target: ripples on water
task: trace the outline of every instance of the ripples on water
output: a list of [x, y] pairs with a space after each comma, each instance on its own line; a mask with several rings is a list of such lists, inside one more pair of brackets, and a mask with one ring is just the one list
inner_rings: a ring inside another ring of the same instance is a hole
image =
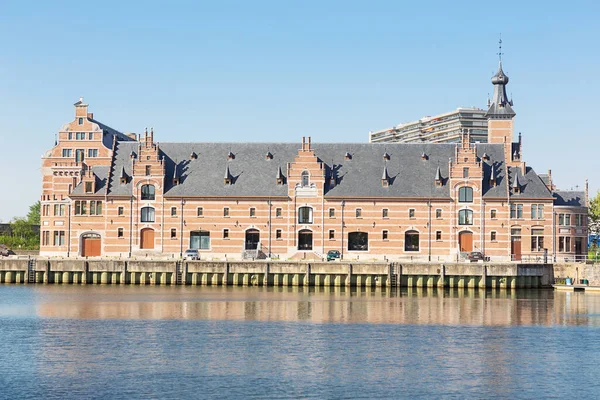
[[580, 293], [555, 293], [551, 291], [479, 291], [420, 289], [389, 292], [378, 290], [348, 291], [341, 289], [101, 286], [6, 286], [0, 286], [0, 398], [126, 398], [396, 398], [400, 397], [457, 398], [479, 398], [600, 397], [600, 295]]

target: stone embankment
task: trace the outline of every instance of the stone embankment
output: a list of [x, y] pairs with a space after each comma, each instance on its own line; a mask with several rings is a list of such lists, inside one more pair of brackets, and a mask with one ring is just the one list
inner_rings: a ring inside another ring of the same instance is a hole
[[549, 287], [554, 281], [556, 265], [517, 264], [465, 263], [461, 264], [425, 263], [373, 263], [254, 261], [239, 262], [217, 261], [154, 261], [87, 259], [19, 259], [14, 258], [0, 260], [0, 283], [73, 284], [207, 285], [262, 286], [318, 286], [379, 287], [454, 287], [477, 288], [528, 288]]

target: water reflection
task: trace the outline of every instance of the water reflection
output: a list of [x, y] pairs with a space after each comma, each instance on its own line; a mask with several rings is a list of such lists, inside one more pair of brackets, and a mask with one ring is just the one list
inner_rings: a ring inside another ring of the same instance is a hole
[[[24, 307], [19, 311], [22, 316], [29, 310], [39, 317], [72, 319], [225, 320], [248, 321], [296, 321], [316, 323], [358, 323], [498, 326], [515, 325], [598, 325], [600, 320], [600, 295], [586, 293], [554, 292], [550, 290], [486, 290], [421, 288], [392, 290], [380, 289], [313, 288], [172, 287], [99, 286], [37, 286], [29, 289], [33, 307]], [[6, 306], [0, 303], [0, 316], [15, 312], [14, 306]]]

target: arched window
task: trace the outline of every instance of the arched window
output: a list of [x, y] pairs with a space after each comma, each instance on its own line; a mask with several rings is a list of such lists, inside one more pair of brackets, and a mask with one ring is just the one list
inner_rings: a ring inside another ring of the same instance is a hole
[[141, 200], [155, 200], [155, 187], [152, 185], [146, 184], [141, 187]]
[[470, 187], [463, 187], [459, 188], [459, 202], [473, 202], [473, 189]]
[[459, 225], [473, 225], [473, 210], [464, 209], [463, 210], [459, 210]]
[[141, 222], [154, 222], [155, 220], [155, 212], [154, 208], [150, 207], [143, 207], [141, 210]]
[[348, 235], [348, 251], [368, 251], [368, 232], [350, 232]]
[[298, 211], [298, 223], [303, 224], [312, 224], [313, 222], [313, 211], [311, 207], [305, 206], [304, 207], [300, 207]]
[[411, 251], [418, 252], [419, 250], [419, 233], [416, 231], [409, 231], [405, 232], [405, 251]]
[[309, 172], [305, 170], [305, 171], [302, 172], [301, 177], [301, 186], [304, 187], [308, 187], [310, 184], [310, 177]]

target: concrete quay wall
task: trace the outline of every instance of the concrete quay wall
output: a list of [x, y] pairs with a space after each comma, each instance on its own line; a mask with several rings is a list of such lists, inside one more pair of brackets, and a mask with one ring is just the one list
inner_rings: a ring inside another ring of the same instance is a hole
[[[501, 264], [468, 263], [456, 264], [432, 263], [400, 263], [366, 262], [358, 263], [336, 262], [242, 261], [193, 261], [82, 259], [37, 259], [31, 268], [27, 259], [1, 259], [0, 264], [0, 283], [110, 284], [199, 285], [286, 286], [340, 286], [363, 287], [390, 287], [394, 286], [413, 287], [523, 288], [551, 286], [555, 272], [568, 273], [569, 268], [578, 268], [586, 266], [578, 263], [573, 266], [522, 264], [513, 263]], [[600, 271], [596, 277], [600, 283]], [[34, 275], [29, 279], [30, 272]]]

